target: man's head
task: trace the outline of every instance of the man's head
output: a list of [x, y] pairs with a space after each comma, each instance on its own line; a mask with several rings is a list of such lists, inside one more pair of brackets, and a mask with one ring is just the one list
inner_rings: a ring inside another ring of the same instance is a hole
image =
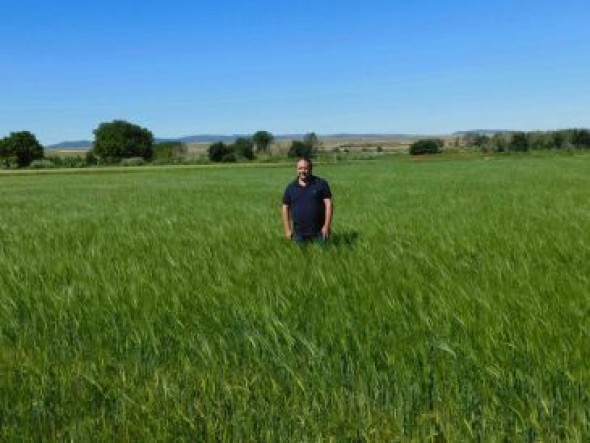
[[311, 160], [304, 158], [300, 158], [297, 162], [296, 166], [297, 170], [297, 175], [300, 180], [306, 183], [310, 177], [312, 173], [312, 168], [313, 166]]

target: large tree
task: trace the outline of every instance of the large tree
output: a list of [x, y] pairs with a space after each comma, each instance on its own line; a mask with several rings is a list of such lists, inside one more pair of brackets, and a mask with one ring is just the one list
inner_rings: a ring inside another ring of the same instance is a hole
[[141, 157], [147, 160], [151, 160], [153, 153], [154, 138], [152, 133], [147, 129], [123, 120], [115, 120], [111, 122], [101, 123], [98, 128], [94, 130], [95, 139], [93, 145], [93, 151], [95, 155], [104, 159], [115, 161], [125, 158], [136, 157]]
[[19, 167], [26, 167], [34, 160], [43, 158], [44, 153], [42, 145], [37, 140], [35, 136], [29, 131], [12, 132], [9, 136], [0, 140], [0, 158], [13, 159], [17, 163]]
[[252, 136], [252, 140], [256, 147], [256, 152], [268, 152], [270, 146], [274, 139], [274, 136], [270, 132], [266, 131], [258, 131]]

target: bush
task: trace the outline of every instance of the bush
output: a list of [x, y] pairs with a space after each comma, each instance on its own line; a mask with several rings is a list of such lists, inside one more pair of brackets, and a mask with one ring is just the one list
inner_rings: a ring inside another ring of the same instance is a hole
[[172, 141], [168, 142], [164, 142], [158, 143], [154, 146], [154, 154], [153, 158], [156, 160], [171, 160], [182, 157], [186, 154], [187, 150], [186, 146], [184, 143], [177, 141]]
[[30, 163], [29, 167], [33, 169], [44, 169], [55, 168], [56, 166], [51, 160], [47, 159], [37, 159], [39, 160], [35, 160]]
[[444, 144], [443, 140], [437, 138], [435, 139], [422, 139], [415, 142], [410, 146], [409, 151], [410, 155], [434, 154], [442, 152], [442, 148]]
[[523, 132], [516, 132], [512, 134], [512, 135], [509, 147], [511, 151], [520, 152], [524, 152], [528, 151], [529, 147], [527, 136], [527, 134]]
[[576, 147], [584, 149], [590, 148], [590, 131], [586, 129], [574, 129], [572, 132], [571, 141]]
[[210, 161], [214, 162], [218, 162], [222, 161], [224, 157], [228, 155], [231, 151], [229, 147], [225, 143], [221, 142], [215, 142], [209, 146], [208, 151], [208, 157]]
[[254, 144], [250, 138], [240, 137], [230, 146], [230, 150], [235, 153], [236, 157], [242, 157], [246, 159], [250, 160], [254, 159]]
[[228, 145], [222, 142], [216, 142], [209, 146], [208, 151], [208, 157], [211, 162], [235, 162], [241, 158], [249, 160], [254, 159], [254, 144], [250, 138], [240, 137], [232, 144]]
[[87, 158], [88, 154], [84, 157], [79, 155], [71, 156], [61, 156], [55, 155], [46, 157], [47, 160], [51, 161], [54, 167], [59, 168], [83, 168], [90, 165]]
[[79, 156], [81, 155], [75, 155], [77, 156], [72, 156], [64, 157], [62, 161], [62, 165], [63, 167], [74, 168], [83, 168], [87, 166], [88, 164], [85, 157]]
[[288, 157], [293, 158], [312, 158], [314, 155], [314, 151], [312, 145], [299, 140], [293, 140], [288, 152]]
[[19, 166], [17, 161], [13, 158], [0, 158], [0, 169], [17, 169]]
[[145, 159], [141, 157], [130, 157], [132, 158], [128, 158], [121, 160], [120, 165], [123, 166], [133, 167], [134, 166], [142, 166], [146, 164], [147, 163]]
[[99, 159], [97, 158], [92, 150], [88, 150], [85, 155], [84, 162], [87, 166], [94, 166], [98, 165], [98, 161]]
[[151, 163], [153, 165], [178, 165], [188, 163], [188, 161], [181, 157], [173, 157], [171, 158], [161, 158], [152, 160]]
[[233, 163], [237, 161], [237, 157], [236, 157], [235, 153], [231, 152], [227, 154], [221, 159], [221, 162], [228, 163]]

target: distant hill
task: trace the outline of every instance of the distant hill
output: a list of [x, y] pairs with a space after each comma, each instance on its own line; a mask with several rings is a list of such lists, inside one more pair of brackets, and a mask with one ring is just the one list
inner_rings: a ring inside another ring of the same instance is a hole
[[90, 141], [84, 140], [78, 141], [66, 141], [51, 145], [47, 146], [47, 148], [52, 149], [89, 149], [92, 144]]
[[473, 130], [461, 131], [457, 131], [452, 134], [455, 135], [459, 136], [470, 135], [486, 135], [490, 136], [495, 134], [498, 133], [511, 133], [515, 131], [513, 130], [501, 129], [475, 129]]

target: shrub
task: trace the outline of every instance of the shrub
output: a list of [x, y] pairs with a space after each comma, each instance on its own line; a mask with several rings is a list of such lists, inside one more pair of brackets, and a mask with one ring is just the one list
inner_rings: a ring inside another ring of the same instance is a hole
[[418, 140], [411, 145], [408, 152], [412, 155], [433, 154], [442, 152], [442, 148], [444, 144], [443, 140], [437, 138], [433, 139], [424, 139]]
[[146, 164], [147, 163], [145, 159], [141, 157], [130, 157], [132, 158], [128, 158], [121, 160], [120, 165], [123, 166], [142, 166]]
[[39, 160], [35, 160], [30, 163], [29, 167], [35, 169], [42, 169], [55, 168], [56, 166], [51, 160], [47, 159], [37, 159]]
[[288, 153], [288, 157], [293, 158], [312, 158], [314, 155], [313, 147], [309, 144], [299, 140], [293, 140], [289, 149]]
[[75, 156], [71, 156], [63, 157], [61, 161], [61, 165], [60, 166], [68, 168], [82, 168], [87, 166], [88, 164], [85, 157], [79, 156], [81, 155], [77, 155]]
[[181, 157], [185, 155], [187, 151], [186, 145], [184, 143], [177, 141], [171, 141], [158, 143], [154, 146], [154, 154], [153, 158], [156, 160], [170, 160], [175, 159]]
[[174, 157], [170, 158], [161, 158], [152, 160], [151, 163], [153, 165], [175, 165], [184, 164], [188, 162], [188, 161], [181, 157]]
[[228, 163], [233, 163], [237, 161], [237, 158], [234, 152], [230, 152], [224, 156], [221, 160], [221, 162]]
[[17, 161], [13, 158], [0, 158], [0, 169], [17, 169], [19, 166]]
[[578, 148], [590, 148], [590, 131], [586, 129], [574, 129], [572, 132], [571, 142]]
[[210, 161], [214, 162], [218, 162], [222, 161], [224, 157], [228, 155], [231, 151], [229, 147], [225, 143], [221, 142], [215, 142], [209, 146], [208, 151], [208, 157]]
[[254, 145], [251, 139], [246, 137], [240, 137], [230, 146], [230, 150], [235, 153], [235, 157], [242, 157], [250, 160], [254, 159]]
[[49, 160], [53, 165], [53, 167], [60, 168], [82, 168], [87, 166], [88, 164], [85, 158], [79, 155], [71, 156], [62, 156], [54, 155], [46, 157], [46, 160]]
[[98, 163], [98, 159], [94, 153], [93, 150], [90, 150], [86, 152], [85, 156], [84, 161], [87, 166], [96, 166]]
[[516, 132], [512, 134], [512, 135], [509, 147], [511, 151], [519, 152], [523, 152], [528, 151], [529, 147], [527, 136], [527, 134], [523, 132]]

